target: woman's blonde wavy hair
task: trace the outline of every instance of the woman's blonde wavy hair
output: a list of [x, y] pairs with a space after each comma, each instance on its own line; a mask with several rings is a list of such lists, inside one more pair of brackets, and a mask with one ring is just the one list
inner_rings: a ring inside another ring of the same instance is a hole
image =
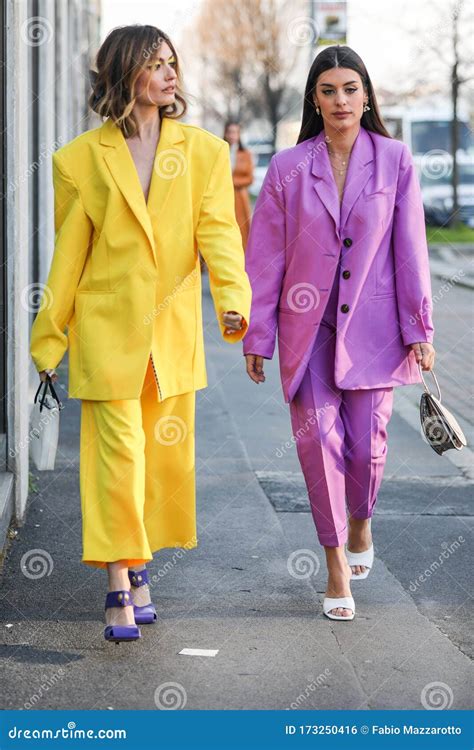
[[108, 35], [102, 44], [97, 54], [95, 63], [97, 71], [90, 70], [92, 92], [88, 99], [88, 106], [101, 117], [110, 117], [122, 131], [124, 137], [128, 138], [136, 134], [138, 129], [136, 120], [132, 112], [136, 95], [135, 89], [137, 78], [150, 62], [157, 56], [162, 43], [166, 42], [174, 54], [177, 64], [175, 68], [177, 75], [175, 100], [172, 104], [159, 107], [160, 120], [163, 116], [178, 119], [183, 116], [188, 108], [182, 92], [182, 78], [178, 55], [169, 37], [161, 30], [154, 26], [135, 24], [115, 28]]

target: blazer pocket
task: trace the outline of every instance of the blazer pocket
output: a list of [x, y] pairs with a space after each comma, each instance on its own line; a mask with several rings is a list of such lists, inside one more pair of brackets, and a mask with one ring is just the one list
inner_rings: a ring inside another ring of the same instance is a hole
[[396, 296], [396, 292], [397, 291], [393, 290], [392, 291], [388, 291], [377, 293], [372, 295], [371, 299], [381, 299], [389, 297], [394, 297]]
[[384, 186], [377, 190], [370, 193], [364, 193], [364, 197], [367, 199], [371, 199], [375, 198], [379, 196], [390, 196], [395, 194], [397, 185], [395, 183], [391, 185]]
[[83, 294], [101, 294], [99, 295], [115, 294], [117, 290], [77, 290], [76, 295]]
[[384, 227], [388, 225], [392, 217], [396, 193], [396, 185], [385, 186], [376, 191], [369, 193], [363, 192], [360, 196], [354, 207], [354, 212], [360, 221], [372, 227]]

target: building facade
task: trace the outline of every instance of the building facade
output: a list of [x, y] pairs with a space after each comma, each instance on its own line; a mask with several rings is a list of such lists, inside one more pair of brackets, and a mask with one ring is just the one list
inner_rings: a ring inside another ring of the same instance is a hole
[[89, 72], [100, 43], [101, 0], [1, 0], [1, 32], [0, 45], [2, 54], [0, 108], [2, 142], [1, 146], [2, 176], [0, 274], [0, 550], [4, 549], [10, 523], [21, 525], [25, 516], [29, 485], [29, 416], [39, 379], [29, 354], [29, 333], [47, 276], [54, 248], [54, 197], [52, 179], [52, 152], [81, 132], [99, 124], [94, 113], [88, 112]]

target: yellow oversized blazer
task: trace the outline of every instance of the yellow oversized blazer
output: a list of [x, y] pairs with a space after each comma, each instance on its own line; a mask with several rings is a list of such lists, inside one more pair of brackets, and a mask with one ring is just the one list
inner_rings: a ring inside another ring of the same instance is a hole
[[[229, 342], [241, 341], [248, 328], [252, 292], [245, 269], [241, 235], [236, 221], [229, 149], [227, 142], [201, 128], [164, 117], [162, 123], [147, 202], [130, 150], [122, 132], [109, 117], [101, 126], [78, 136], [53, 154], [53, 177], [55, 193], [55, 245], [51, 268], [31, 333], [30, 353], [38, 371], [57, 367], [69, 345], [69, 398], [107, 400], [139, 398], [153, 342], [153, 361], [160, 388], [160, 399], [207, 387], [201, 303], [200, 251], [208, 266], [211, 292], [222, 337]], [[221, 313], [234, 310], [244, 316], [243, 330], [224, 335]]]

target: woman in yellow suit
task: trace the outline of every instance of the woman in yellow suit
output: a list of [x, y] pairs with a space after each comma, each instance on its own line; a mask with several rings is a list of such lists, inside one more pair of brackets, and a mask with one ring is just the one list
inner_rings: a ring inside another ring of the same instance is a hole
[[199, 250], [207, 263], [213, 300], [222, 336], [234, 344], [242, 339], [248, 327], [251, 298], [240, 232], [236, 220], [228, 143], [201, 128], [179, 122], [186, 109], [176, 51], [168, 36], [152, 25], [134, 25], [114, 29], [100, 47], [89, 105], [106, 120], [101, 126], [80, 135], [53, 154], [56, 241], [52, 262], [42, 302], [32, 328], [30, 352], [41, 379], [58, 379], [55, 370], [69, 346], [69, 397], [81, 399], [80, 480], [84, 563], [108, 570], [104, 636], [109, 640], [135, 640], [141, 636], [138, 624], [156, 621], [156, 611], [150, 599], [146, 564], [161, 547], [196, 547], [194, 431], [195, 391], [207, 387], [202, 321]]

